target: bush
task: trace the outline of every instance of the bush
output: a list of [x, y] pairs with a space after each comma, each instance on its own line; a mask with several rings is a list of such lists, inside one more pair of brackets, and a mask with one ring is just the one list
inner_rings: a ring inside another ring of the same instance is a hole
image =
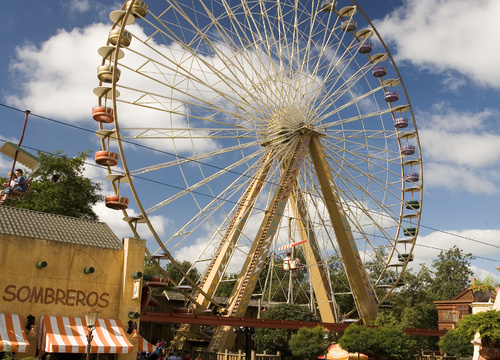
[[386, 358], [398, 360], [403, 359], [407, 359], [409, 355], [411, 346], [410, 338], [403, 330], [400, 326], [392, 324], [388, 324], [374, 328], [370, 328], [359, 325], [350, 325], [345, 331], [339, 342], [340, 346], [347, 351], [353, 353], [357, 352], [366, 354], [371, 358]]
[[445, 354], [452, 356], [463, 357], [472, 357], [474, 348], [470, 339], [462, 332], [455, 330], [450, 330], [440, 339], [439, 344], [440, 348], [443, 350]]
[[294, 357], [304, 359], [316, 360], [318, 356], [325, 355], [329, 344], [327, 342], [324, 336], [325, 334], [323, 326], [317, 326], [314, 328], [300, 328], [296, 334], [292, 334], [290, 339], [289, 346]]

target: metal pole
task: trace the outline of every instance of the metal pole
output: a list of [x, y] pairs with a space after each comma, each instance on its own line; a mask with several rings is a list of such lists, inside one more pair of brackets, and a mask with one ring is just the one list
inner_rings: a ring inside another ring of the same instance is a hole
[[93, 329], [94, 328], [89, 326], [87, 329], [88, 330], [87, 339], [87, 349], [86, 360], [90, 360], [91, 346], [91, 344], [93, 337], [92, 335]]
[[[31, 111], [27, 110], [25, 112], [25, 118], [23, 126], [22, 133], [20, 139], [18, 143], [18, 147], [22, 147], [21, 146], [24, 136], [28, 119], [28, 114], [29, 116], [30, 112]], [[11, 172], [14, 175], [18, 152], [17, 148], [14, 157], [14, 159]], [[12, 174], [9, 180], [9, 184], [11, 179], [12, 181]]]
[[245, 359], [247, 360], [251, 360], [251, 335], [252, 335], [249, 330], [249, 328], [247, 328], [246, 337], [245, 354]]

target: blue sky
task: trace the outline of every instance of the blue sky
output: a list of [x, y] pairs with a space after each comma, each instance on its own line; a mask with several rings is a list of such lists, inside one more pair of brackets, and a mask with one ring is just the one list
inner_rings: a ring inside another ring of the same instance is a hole
[[[389, 48], [400, 70], [410, 97], [419, 131], [424, 169], [424, 195], [420, 234], [415, 251], [414, 267], [423, 262], [429, 264], [442, 249], [446, 250], [455, 245], [479, 258], [473, 263], [476, 276], [483, 277], [490, 273], [500, 282], [500, 274], [495, 268], [500, 265], [500, 213], [497, 202], [500, 198], [500, 129], [498, 118], [500, 111], [500, 68], [498, 64], [499, 49], [496, 36], [499, 30], [497, 16], [500, 12], [500, 2], [496, 0], [467, 1], [463, 0], [386, 0], [379, 2], [359, 0], [358, 4], [372, 21]], [[12, 2], [9, 9], [0, 15], [2, 54], [0, 60], [0, 115], [1, 121], [0, 140], [18, 141], [25, 114], [16, 110], [30, 109], [36, 116], [30, 118], [23, 145], [43, 151], [61, 150], [68, 155], [75, 155], [80, 151], [99, 148], [94, 132], [96, 128], [90, 114], [95, 98], [91, 91], [97, 84], [95, 69], [100, 60], [96, 50], [105, 43], [111, 24], [108, 17], [109, 12], [120, 7], [121, 3], [84, 0], [41, 2], [37, 0]], [[119, 236], [127, 236], [127, 230], [119, 215], [113, 214], [101, 204], [95, 208], [101, 220], [107, 222]], [[110, 190], [99, 167], [87, 166], [87, 174], [97, 181], [103, 181], [106, 191]], [[164, 234], [170, 220], [166, 214], [155, 219], [160, 235]], [[2, 155], [0, 159], [0, 172], [6, 174], [10, 167], [10, 160]], [[183, 254], [189, 260], [188, 251]]]

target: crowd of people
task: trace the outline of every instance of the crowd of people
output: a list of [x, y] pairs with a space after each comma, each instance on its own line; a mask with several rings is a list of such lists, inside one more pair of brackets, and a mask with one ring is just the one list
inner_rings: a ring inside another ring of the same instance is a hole
[[[192, 360], [191, 354], [187, 353], [182, 359], [180, 352], [169, 351], [165, 346], [165, 341], [157, 341], [155, 347], [156, 345], [156, 350], [145, 354], [145, 358], [148, 360]], [[199, 354], [194, 360], [202, 360]]]

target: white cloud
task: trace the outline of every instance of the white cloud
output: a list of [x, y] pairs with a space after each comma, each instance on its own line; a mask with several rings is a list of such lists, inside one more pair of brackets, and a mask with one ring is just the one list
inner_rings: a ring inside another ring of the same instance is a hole
[[72, 0], [66, 3], [67, 2], [65, 2], [70, 9], [77, 12], [84, 12], [88, 11], [91, 7], [90, 0]]
[[497, 64], [500, 53], [500, 49], [492, 45], [497, 32], [498, 16], [500, 12], [500, 2], [496, 0], [480, 0], [476, 1], [462, 0], [405, 0], [403, 5], [387, 16], [382, 21], [375, 24], [384, 39], [387, 43], [395, 45], [397, 61], [405, 61], [432, 71], [446, 72], [454, 70], [459, 72], [479, 85], [500, 88], [500, 68]]
[[442, 187], [457, 191], [466, 191], [473, 194], [493, 194], [498, 193], [498, 184], [491, 180], [499, 176], [497, 171], [496, 174], [489, 172], [481, 172], [473, 171], [465, 167], [441, 163], [435, 163], [431, 162], [426, 164], [424, 167], [424, 174], [426, 186], [430, 188]]
[[[65, 119], [65, 121], [72, 122], [91, 119], [91, 110], [97, 100], [91, 89], [97, 86], [97, 66], [100, 65], [101, 59], [96, 50], [106, 42], [109, 25], [95, 24], [84, 29], [76, 28], [69, 32], [62, 30], [38, 47], [31, 45], [20, 46], [16, 48], [16, 55], [10, 66], [10, 71], [15, 73], [20, 79], [19, 83], [23, 84], [21, 95], [10, 95], [6, 96], [7, 103], [18, 108], [36, 109], [36, 112], [48, 117]], [[88, 74], [96, 74], [94, 78]]]
[[[11, 171], [13, 163], [13, 159], [10, 158], [3, 154], [0, 154], [0, 176], [7, 177], [8, 172]], [[0, 133], [0, 139], [2, 140], [9, 141], [17, 145], [19, 141], [19, 139], [4, 136]], [[19, 167], [25, 169], [24, 167], [19, 164], [16, 168]], [[1, 146], [4, 144], [2, 143], [0, 145]]]
[[498, 262], [486, 260], [495, 258], [500, 255], [500, 248], [498, 247], [500, 235], [500, 230], [490, 229], [467, 229], [459, 231], [454, 230], [446, 231], [436, 231], [424, 236], [420, 235], [417, 240], [417, 244], [414, 252], [415, 258], [411, 267], [417, 272], [419, 268], [418, 264], [425, 263], [429, 268], [441, 250], [447, 251], [455, 245], [465, 253], [470, 253], [478, 258], [471, 263], [471, 268], [477, 277], [483, 278], [490, 274], [494, 277], [496, 281], [500, 282], [500, 274], [496, 269]]
[[458, 93], [459, 91], [465, 89], [463, 88], [467, 85], [467, 81], [463, 78], [460, 78], [447, 73], [447, 77], [441, 82], [443, 86], [443, 90], [445, 91], [449, 91], [454, 93]]
[[468, 111], [460, 112], [454, 109], [447, 103], [438, 103], [427, 111], [418, 114], [420, 126], [419, 135], [424, 160], [426, 186], [433, 187], [445, 187], [456, 190], [465, 190], [472, 193], [486, 193], [490, 194], [498, 192], [500, 185], [498, 181], [498, 165], [500, 161], [500, 132], [495, 124], [500, 114], [494, 110], [486, 109], [476, 113]]

